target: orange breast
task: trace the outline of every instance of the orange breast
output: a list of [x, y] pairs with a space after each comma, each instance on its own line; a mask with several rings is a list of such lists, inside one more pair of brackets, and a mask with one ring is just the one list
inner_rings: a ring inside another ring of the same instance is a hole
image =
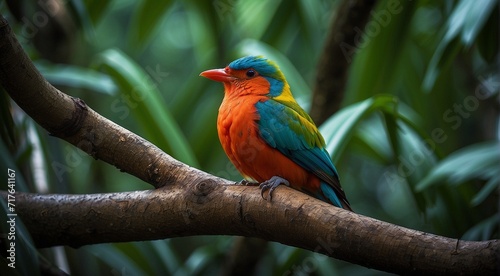
[[228, 157], [245, 178], [261, 182], [269, 179], [273, 176], [279, 176], [288, 180], [293, 188], [311, 193], [318, 191], [320, 182], [318, 178], [295, 163], [277, 150], [269, 146], [259, 135], [257, 122], [259, 117], [254, 105], [259, 101], [264, 101], [268, 98], [261, 96], [249, 96], [251, 95], [232, 97], [226, 95], [219, 110], [218, 120], [217, 125], [219, 138], [224, 149]]

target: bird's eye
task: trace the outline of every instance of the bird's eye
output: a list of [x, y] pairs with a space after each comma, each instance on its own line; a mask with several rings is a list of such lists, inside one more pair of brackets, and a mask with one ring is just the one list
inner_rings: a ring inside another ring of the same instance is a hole
[[246, 73], [246, 76], [250, 78], [254, 77], [256, 74], [256, 73], [253, 69], [249, 69]]

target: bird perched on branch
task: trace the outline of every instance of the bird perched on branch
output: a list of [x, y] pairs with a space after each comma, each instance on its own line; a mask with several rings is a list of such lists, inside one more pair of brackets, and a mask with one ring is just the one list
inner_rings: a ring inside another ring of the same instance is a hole
[[324, 139], [310, 117], [298, 104], [293, 97], [289, 86], [283, 74], [275, 63], [261, 56], [248, 56], [233, 61], [226, 68], [203, 71], [200, 75], [209, 79], [223, 83], [225, 92], [224, 98], [220, 107], [217, 122], [218, 135], [224, 150], [231, 161], [249, 183], [260, 183], [261, 195], [268, 190], [270, 201], [275, 188], [282, 184], [303, 192], [341, 208], [352, 210], [340, 184], [338, 174], [325, 147]]

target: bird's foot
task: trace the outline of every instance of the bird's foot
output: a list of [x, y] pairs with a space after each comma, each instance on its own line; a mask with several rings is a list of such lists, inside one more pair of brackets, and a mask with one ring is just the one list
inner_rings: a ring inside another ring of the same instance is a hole
[[263, 182], [258, 186], [261, 190], [261, 196], [265, 199], [263, 195], [266, 190], [269, 190], [269, 199], [271, 202], [272, 198], [272, 194], [275, 189], [280, 185], [283, 184], [287, 186], [290, 186], [289, 182], [285, 179], [281, 177], [277, 176], [273, 176], [272, 178]]
[[258, 182], [254, 182], [244, 179], [240, 180], [242, 181], [236, 182], [236, 185], [252, 186], [256, 186], [260, 184]]

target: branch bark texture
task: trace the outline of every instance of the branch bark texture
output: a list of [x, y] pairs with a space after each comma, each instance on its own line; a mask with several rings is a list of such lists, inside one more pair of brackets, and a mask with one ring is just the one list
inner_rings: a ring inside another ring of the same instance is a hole
[[[190, 167], [174, 159], [144, 139], [104, 118], [87, 106], [82, 100], [73, 98], [57, 90], [46, 81], [35, 68], [20, 46], [4, 18], [0, 16], [0, 83], [21, 108], [53, 135], [59, 137], [80, 148], [95, 158], [106, 162], [153, 185], [155, 190], [108, 194], [60, 195], [16, 194], [16, 210], [39, 248], [66, 244], [75, 247], [98, 243], [149, 240], [195, 235], [237, 235], [261, 238], [303, 248], [364, 266], [401, 274], [446, 274], [497, 275], [500, 271], [500, 244], [498, 240], [475, 242], [452, 239], [408, 229], [337, 208], [286, 187], [280, 187], [274, 192], [273, 202], [262, 200], [258, 187], [233, 185], [228, 181]], [[0, 192], [1, 197], [7, 198], [7, 192]]]
[[201, 235], [237, 235], [260, 238], [302, 248], [361, 265], [399, 274], [454, 275], [492, 275], [498, 272], [500, 241], [496, 240], [478, 242], [462, 241], [408, 229], [340, 209], [283, 186], [277, 189], [271, 202], [262, 199], [256, 186], [227, 185], [223, 179], [205, 179], [194, 171], [177, 184], [163, 187], [155, 190], [108, 194], [76, 195], [48, 195], [16, 194], [18, 216], [22, 218], [37, 245], [43, 247], [62, 245], [79, 246], [96, 243], [162, 239], [182, 236]]

